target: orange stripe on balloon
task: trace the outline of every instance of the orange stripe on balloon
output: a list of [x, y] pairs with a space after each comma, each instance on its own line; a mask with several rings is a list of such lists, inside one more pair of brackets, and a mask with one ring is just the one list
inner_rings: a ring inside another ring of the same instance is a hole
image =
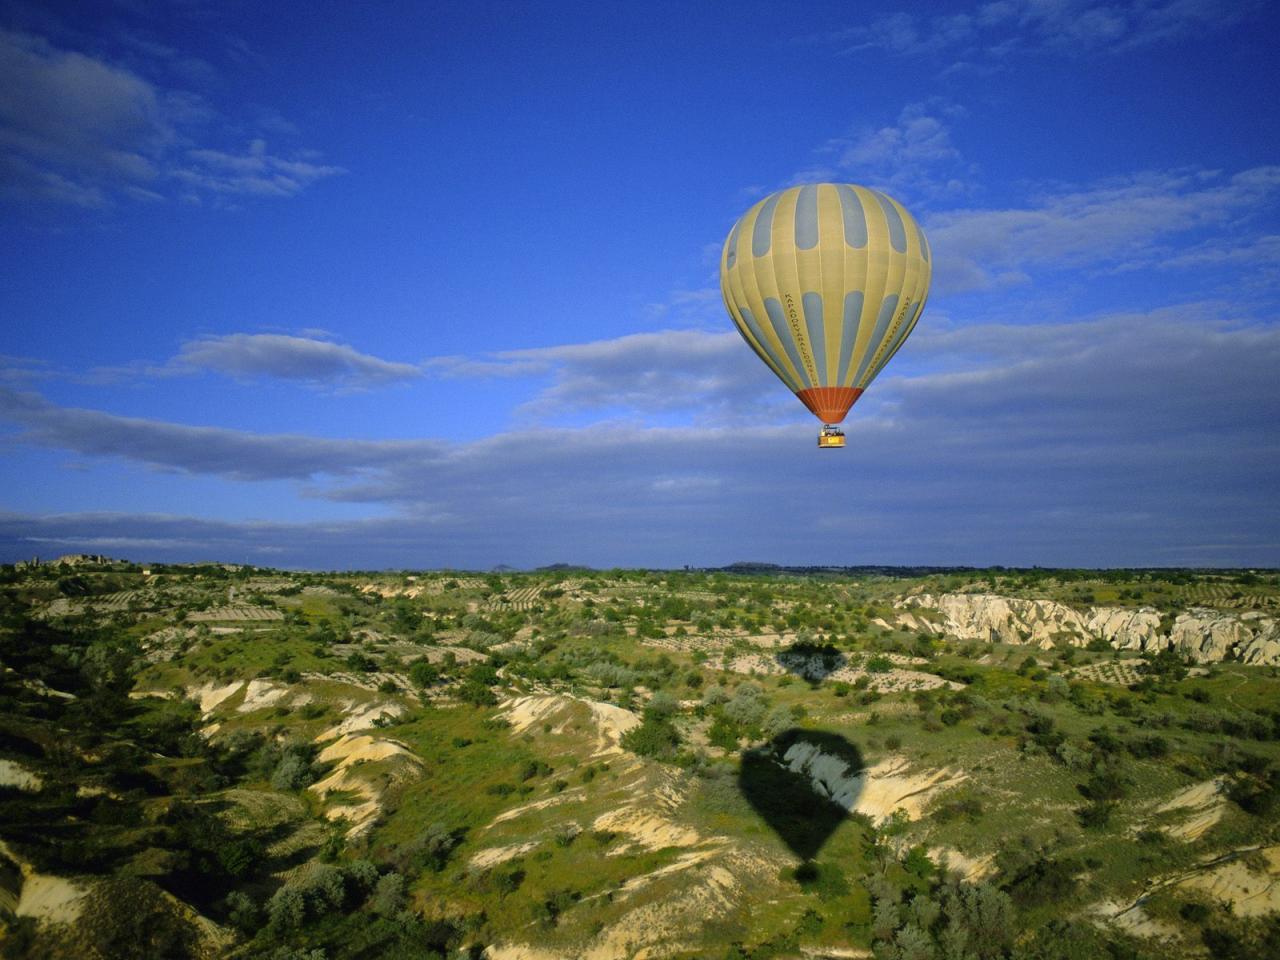
[[818, 417], [823, 423], [836, 424], [843, 421], [851, 407], [863, 393], [863, 389], [851, 387], [815, 387], [797, 391], [796, 395], [814, 415]]

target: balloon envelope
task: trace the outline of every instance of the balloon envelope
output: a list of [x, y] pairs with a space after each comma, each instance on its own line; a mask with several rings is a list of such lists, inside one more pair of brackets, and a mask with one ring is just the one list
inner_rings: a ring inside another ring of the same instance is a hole
[[865, 389], [898, 350], [916, 324], [926, 300], [931, 274], [930, 250], [923, 231], [903, 206], [883, 193], [857, 185], [824, 183], [793, 187], [770, 195], [747, 211], [732, 228], [722, 254], [720, 274], [723, 299], [736, 327], [754, 351], [821, 421], [838, 424]]

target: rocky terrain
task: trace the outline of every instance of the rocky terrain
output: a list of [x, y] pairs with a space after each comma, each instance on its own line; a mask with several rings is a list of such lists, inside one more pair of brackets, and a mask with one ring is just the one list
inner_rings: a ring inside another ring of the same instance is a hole
[[1275, 674], [1278, 579], [1252, 574], [933, 572], [924, 575], [613, 572], [609, 574], [301, 574], [234, 567], [145, 568], [89, 556], [69, 565], [27, 564], [0, 574], [0, 950], [6, 958], [117, 960], [158, 957], [331, 960], [486, 957], [490, 960], [885, 957], [894, 960], [1073, 960], [1086, 957], [1271, 959], [1280, 937], [1280, 682]]
[[1172, 616], [1150, 607], [1137, 608], [1094, 606], [1082, 610], [1051, 600], [1031, 600], [987, 594], [954, 594], [922, 594], [901, 598], [894, 604], [902, 611], [895, 620], [899, 626], [960, 639], [1016, 644], [1030, 644], [1046, 650], [1063, 643], [1081, 647], [1098, 640], [1118, 650], [1153, 652], [1169, 649], [1199, 663], [1227, 661], [1272, 665], [1280, 664], [1280, 619], [1257, 611], [1225, 611], [1196, 606]]

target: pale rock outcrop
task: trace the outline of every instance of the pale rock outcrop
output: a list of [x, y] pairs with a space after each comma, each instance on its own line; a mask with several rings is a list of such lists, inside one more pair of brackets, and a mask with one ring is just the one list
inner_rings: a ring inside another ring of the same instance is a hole
[[1161, 616], [1157, 610], [1145, 607], [1139, 609], [1108, 607], [1093, 607], [1085, 624], [1086, 629], [1092, 637], [1101, 637], [1118, 649], [1143, 651], [1149, 648], [1158, 648], [1161, 644]]
[[1095, 606], [1083, 613], [1056, 601], [1013, 598], [990, 594], [922, 594], [899, 599], [895, 604], [900, 610], [898, 626], [917, 630], [923, 621], [911, 610], [934, 609], [943, 615], [943, 623], [934, 630], [959, 639], [1033, 645], [1046, 649], [1062, 641], [1081, 647], [1098, 638], [1118, 649], [1151, 652], [1171, 649], [1200, 663], [1234, 660], [1250, 664], [1280, 665], [1280, 621], [1256, 611], [1238, 613], [1200, 607], [1178, 614], [1167, 634], [1162, 629], [1163, 616], [1157, 609]]
[[1030, 600], [993, 595], [945, 594], [937, 596], [923, 594], [899, 600], [899, 607], [935, 608], [944, 615], [943, 631], [961, 639], [1011, 643], [1029, 643], [1044, 648], [1051, 648], [1058, 637], [1064, 635], [1085, 636], [1087, 632], [1082, 615], [1072, 608], [1051, 600]]
[[1255, 664], [1274, 664], [1280, 662], [1280, 623], [1255, 611], [1240, 614], [1228, 613], [1206, 608], [1194, 608], [1177, 617], [1170, 633], [1169, 645], [1182, 654], [1200, 662], [1211, 662], [1233, 658]]

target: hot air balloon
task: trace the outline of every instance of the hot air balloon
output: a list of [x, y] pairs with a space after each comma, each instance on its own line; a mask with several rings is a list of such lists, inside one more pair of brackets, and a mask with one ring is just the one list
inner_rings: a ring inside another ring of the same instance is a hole
[[854, 403], [901, 346], [914, 327], [925, 304], [931, 276], [930, 250], [922, 229], [900, 203], [880, 191], [850, 184], [821, 183], [793, 187], [770, 195], [752, 207], [733, 225], [723, 249], [720, 273], [722, 296], [734, 323], [750, 347], [823, 424], [819, 448], [844, 447], [845, 439], [838, 426]]

